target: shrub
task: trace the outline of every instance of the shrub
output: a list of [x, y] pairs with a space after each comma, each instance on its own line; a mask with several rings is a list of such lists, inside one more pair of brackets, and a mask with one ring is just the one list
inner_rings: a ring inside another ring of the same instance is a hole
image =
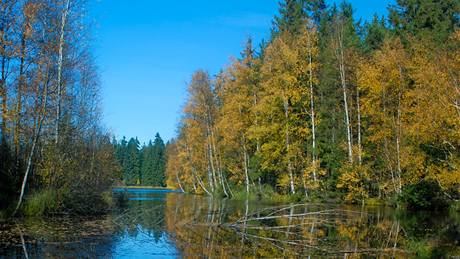
[[74, 190], [69, 192], [65, 198], [63, 204], [63, 210], [67, 213], [79, 215], [96, 215], [105, 213], [109, 210], [110, 206], [106, 197], [103, 196], [104, 192], [97, 191], [93, 190]]
[[460, 201], [456, 201], [452, 203], [450, 207], [450, 211], [454, 213], [459, 213], [460, 211]]
[[449, 203], [446, 196], [443, 193], [441, 188], [438, 183], [433, 181], [423, 180], [415, 184], [406, 185], [403, 189], [401, 194], [399, 198], [399, 202], [408, 209], [413, 210], [443, 210], [448, 208]]
[[345, 192], [345, 201], [353, 203], [363, 203], [369, 196], [368, 185], [369, 187], [369, 170], [366, 166], [360, 165], [345, 165], [340, 171], [341, 174], [338, 180], [337, 188]]
[[127, 207], [128, 201], [128, 195], [126, 191], [122, 191], [124, 192], [116, 192], [112, 194], [113, 205], [119, 208], [123, 208]]
[[53, 190], [43, 190], [43, 191], [32, 194], [25, 202], [23, 213], [27, 216], [32, 216], [30, 217], [49, 215], [57, 213], [61, 206], [61, 201], [57, 192]]
[[85, 191], [70, 191], [67, 189], [61, 189], [57, 190], [47, 189], [30, 195], [25, 201], [23, 212], [24, 216], [34, 217], [47, 216], [61, 214], [88, 215], [96, 215], [104, 213], [114, 204], [111, 196], [105, 192]]
[[262, 185], [261, 187], [257, 186], [250, 188], [249, 197], [247, 195], [245, 186], [234, 189], [232, 199], [235, 200], [247, 200], [245, 199], [253, 200], [269, 202], [282, 203], [295, 202], [299, 202], [305, 198], [303, 192], [299, 192], [294, 195], [288, 194], [281, 194], [277, 192], [269, 185]]

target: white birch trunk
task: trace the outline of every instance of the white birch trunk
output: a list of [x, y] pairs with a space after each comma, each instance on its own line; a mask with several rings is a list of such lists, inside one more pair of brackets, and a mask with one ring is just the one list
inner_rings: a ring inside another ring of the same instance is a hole
[[216, 161], [217, 171], [220, 183], [222, 187], [223, 191], [227, 198], [229, 195], [225, 186], [223, 172], [222, 174], [222, 169], [220, 159], [219, 152], [218, 154], [214, 131], [211, 128], [211, 140], [212, 148], [214, 152], [214, 156]]
[[195, 178], [197, 181], [200, 187], [210, 196], [212, 196], [212, 192], [211, 194], [206, 188], [204, 184], [201, 179], [196, 173], [195, 166], [194, 168], [193, 163], [191, 159], [191, 153], [189, 148], [187, 144], [185, 144], [186, 149], [187, 153], [187, 158], [190, 164], [192, 173]]
[[24, 197], [25, 191], [25, 189], [31, 169], [36, 146], [39, 139], [43, 122], [44, 119], [46, 115], [47, 102], [48, 90], [48, 80], [45, 81], [44, 87], [43, 100], [41, 115], [38, 120], [38, 124], [34, 137], [32, 141], [32, 146], [28, 156], [26, 169], [22, 183], [21, 190], [18, 202], [16, 207], [13, 213], [13, 216], [15, 216], [19, 209], [22, 203]]
[[345, 114], [345, 119], [347, 135], [348, 157], [350, 163], [353, 163], [352, 139], [352, 135], [350, 121], [348, 102], [347, 90], [346, 75], [344, 60], [344, 55], [342, 34], [341, 27], [338, 32], [337, 39], [338, 43], [336, 53], [337, 57], [339, 60], [339, 68], [341, 83], [343, 94], [343, 98]]
[[358, 127], [357, 132], [358, 130], [358, 160], [360, 166], [362, 163], [362, 141], [361, 124], [361, 120], [360, 101], [360, 95], [358, 87], [356, 90], [357, 92], [356, 100], [357, 102], [357, 111]]
[[[314, 182], [317, 182], [316, 169], [316, 159], [317, 161], [316, 152], [316, 129], [314, 101], [313, 77], [312, 56], [312, 46], [310, 36], [308, 40], [309, 50], [309, 75], [310, 97], [310, 107], [311, 119], [312, 141], [312, 161], [314, 165], [313, 170], [313, 176]], [[306, 194], [308, 197], [307, 193]]]
[[59, 144], [59, 125], [61, 112], [62, 92], [62, 78], [63, 56], [63, 51], [65, 39], [65, 28], [67, 21], [67, 17], [69, 10], [70, 4], [70, 0], [67, 0], [61, 16], [60, 38], [59, 41], [58, 60], [57, 83], [57, 105], [56, 114], [55, 137], [55, 144]]
[[400, 102], [400, 98], [399, 96], [398, 104], [397, 119], [398, 123], [397, 128], [396, 145], [397, 155], [397, 162], [398, 182], [398, 193], [401, 193], [402, 185], [401, 176], [402, 178], [401, 159], [400, 145], [401, 133], [401, 119]]
[[284, 101], [285, 122], [286, 126], [285, 133], [285, 141], [287, 156], [288, 164], [287, 164], [290, 183], [290, 189], [292, 194], [295, 194], [295, 189], [293, 176], [291, 160], [289, 156], [290, 144], [289, 132], [288, 125], [289, 114], [288, 109], [288, 101], [286, 96], [284, 94], [283, 103]]
[[244, 143], [245, 139], [243, 134], [243, 155], [244, 171], [245, 175], [246, 191], [247, 195], [249, 195], [249, 180], [248, 163], [248, 158], [246, 146]]
[[183, 188], [179, 177], [177, 171], [176, 172], [176, 179], [180, 188], [182, 192], [185, 192]]

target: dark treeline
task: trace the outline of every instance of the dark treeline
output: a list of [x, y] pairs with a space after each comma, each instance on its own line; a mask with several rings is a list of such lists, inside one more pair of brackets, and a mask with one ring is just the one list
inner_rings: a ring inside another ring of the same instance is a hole
[[[100, 123], [100, 87], [98, 73], [90, 49], [90, 35], [85, 11], [86, 5], [85, 0], [0, 0], [0, 101], [1, 105], [0, 152], [0, 209], [8, 208], [31, 215], [63, 213], [98, 213], [106, 207], [107, 201], [103, 195], [118, 177], [118, 167], [110, 136]], [[21, 206], [26, 196], [25, 206]]]
[[323, 197], [339, 198], [354, 202], [364, 202], [370, 199], [401, 201], [416, 207], [425, 207], [432, 203], [441, 207], [445, 200], [459, 199], [460, 177], [460, 2], [456, 0], [398, 0], [396, 5], [389, 7], [389, 18], [377, 15], [368, 22], [356, 21], [353, 16], [353, 7], [345, 1], [338, 5], [327, 6], [324, 0], [285, 0], [280, 3], [279, 15], [274, 18], [271, 37], [256, 50], [249, 39], [239, 59], [233, 60], [229, 66], [213, 78], [204, 71], [196, 71], [188, 87], [188, 98], [185, 104], [177, 138], [168, 150], [167, 176], [169, 185], [191, 192], [234, 196], [240, 193], [272, 194], [271, 190], [300, 198]]
[[162, 187], [165, 186], [165, 165], [166, 161], [165, 154], [166, 146], [158, 133], [157, 133], [153, 142], [151, 140], [146, 146], [145, 144], [141, 147], [137, 138], [132, 138], [128, 141], [124, 138], [118, 142], [114, 139], [113, 143], [115, 147], [117, 160], [122, 170], [122, 182], [126, 185], [142, 185]]

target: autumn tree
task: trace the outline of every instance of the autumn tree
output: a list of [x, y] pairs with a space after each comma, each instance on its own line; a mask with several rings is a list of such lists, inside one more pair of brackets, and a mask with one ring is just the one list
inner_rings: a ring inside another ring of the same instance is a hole
[[258, 103], [258, 92], [257, 75], [255, 65], [256, 60], [251, 39], [249, 39], [244, 50], [241, 60], [236, 60], [228, 70], [222, 84], [222, 88], [217, 92], [222, 102], [220, 110], [221, 116], [219, 117], [218, 126], [222, 135], [221, 145], [223, 148], [224, 155], [223, 165], [230, 175], [230, 179], [238, 183], [244, 183], [247, 194], [249, 191], [251, 182], [250, 175], [251, 168], [250, 161], [257, 147], [257, 140], [250, 141], [247, 131], [251, 125], [258, 125], [257, 116], [253, 110]]
[[[18, 198], [16, 211], [20, 211], [24, 196], [46, 190], [66, 199], [57, 201], [61, 205], [66, 202], [65, 208], [82, 211], [84, 203], [79, 203], [87, 194], [100, 201], [101, 193], [112, 184], [112, 175], [117, 175], [118, 169], [113, 162], [113, 152], [109, 137], [102, 127], [100, 117], [100, 87], [97, 68], [93, 62], [90, 44], [85, 36], [89, 34], [84, 1], [30, 1], [1, 1], [0, 6], [0, 55], [1, 77], [0, 81], [2, 152], [1, 156], [2, 172], [6, 171], [9, 184], [14, 193], [8, 191], [4, 193], [10, 198]], [[59, 126], [59, 143], [55, 141], [57, 135], [51, 132]]]
[[459, 86], [459, 59], [458, 4], [453, 1], [397, 1], [397, 5], [390, 8], [390, 23], [377, 15], [363, 25], [355, 21], [351, 4], [345, 2], [327, 7], [324, 1], [285, 0], [281, 2], [279, 13], [274, 19], [270, 40], [262, 42], [258, 51], [249, 40], [240, 59], [234, 59], [229, 66], [212, 79], [203, 71], [196, 72], [188, 89], [189, 94], [178, 130], [177, 138], [171, 146], [167, 166], [168, 184], [188, 191], [213, 195], [219, 188], [228, 196], [232, 196], [232, 189], [260, 193], [264, 185], [286, 194], [304, 193], [309, 199], [311, 193], [316, 194], [339, 191], [343, 200], [365, 203], [368, 198], [386, 199], [403, 196], [418, 186], [434, 186], [443, 193], [439, 196], [455, 199], [459, 196], [459, 131], [460, 105]]

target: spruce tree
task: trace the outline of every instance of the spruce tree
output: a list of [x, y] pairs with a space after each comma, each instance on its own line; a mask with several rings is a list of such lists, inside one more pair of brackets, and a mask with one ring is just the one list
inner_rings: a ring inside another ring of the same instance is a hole
[[285, 0], [279, 4], [279, 15], [274, 18], [272, 33], [272, 37], [276, 37], [279, 33], [286, 32], [293, 34], [297, 34], [300, 30], [304, 23], [305, 15], [303, 7], [305, 0]]
[[445, 42], [453, 31], [460, 26], [460, 1], [456, 0], [397, 0], [398, 5], [390, 8], [390, 19], [396, 31], [402, 36], [408, 40], [407, 36], [414, 36], [421, 39], [431, 41], [438, 44], [441, 44]]
[[153, 185], [153, 180], [154, 176], [153, 169], [153, 162], [154, 158], [152, 155], [152, 150], [153, 146], [152, 141], [149, 141], [148, 145], [143, 147], [141, 151], [142, 157], [142, 165], [141, 170], [143, 178], [142, 184], [147, 185]]
[[153, 173], [153, 179], [152, 184], [158, 186], [165, 186], [165, 162], [166, 164], [165, 157], [165, 145], [158, 132], [155, 136], [151, 154]]
[[327, 6], [325, 2], [325, 0], [311, 0], [307, 1], [304, 1], [304, 7], [305, 11], [309, 17], [314, 23], [317, 26], [321, 25], [320, 24], [322, 19], [323, 19], [327, 12]]
[[387, 28], [386, 29], [385, 21], [384, 17], [379, 18], [379, 17], [376, 13], [373, 18], [372, 22], [367, 22], [364, 26], [364, 34], [365, 32], [364, 45], [365, 51], [368, 53], [375, 50], [380, 49], [385, 39], [385, 38], [389, 32]]
[[137, 138], [131, 138], [128, 143], [126, 149], [125, 161], [123, 170], [124, 172], [124, 180], [126, 184], [130, 185], [134, 185], [140, 183], [141, 177], [140, 173], [140, 169], [139, 142]]
[[[328, 186], [336, 186], [335, 182], [339, 174], [338, 170], [346, 160], [347, 153], [344, 147], [347, 141], [346, 118], [344, 108], [344, 99], [341, 85], [340, 58], [342, 60], [340, 48], [344, 53], [343, 61], [347, 90], [346, 88], [350, 123], [352, 124], [356, 114], [353, 110], [355, 106], [353, 95], [356, 87], [353, 81], [353, 68], [354, 64], [351, 59], [355, 53], [362, 49], [360, 39], [358, 35], [356, 25], [353, 18], [353, 8], [349, 3], [343, 2], [338, 6], [334, 4], [322, 17], [319, 24], [319, 61], [321, 64], [319, 71], [318, 102], [317, 100], [319, 122], [318, 129], [318, 147], [321, 159], [322, 168], [328, 168], [329, 181]], [[356, 136], [356, 127], [351, 127], [351, 136]]]

